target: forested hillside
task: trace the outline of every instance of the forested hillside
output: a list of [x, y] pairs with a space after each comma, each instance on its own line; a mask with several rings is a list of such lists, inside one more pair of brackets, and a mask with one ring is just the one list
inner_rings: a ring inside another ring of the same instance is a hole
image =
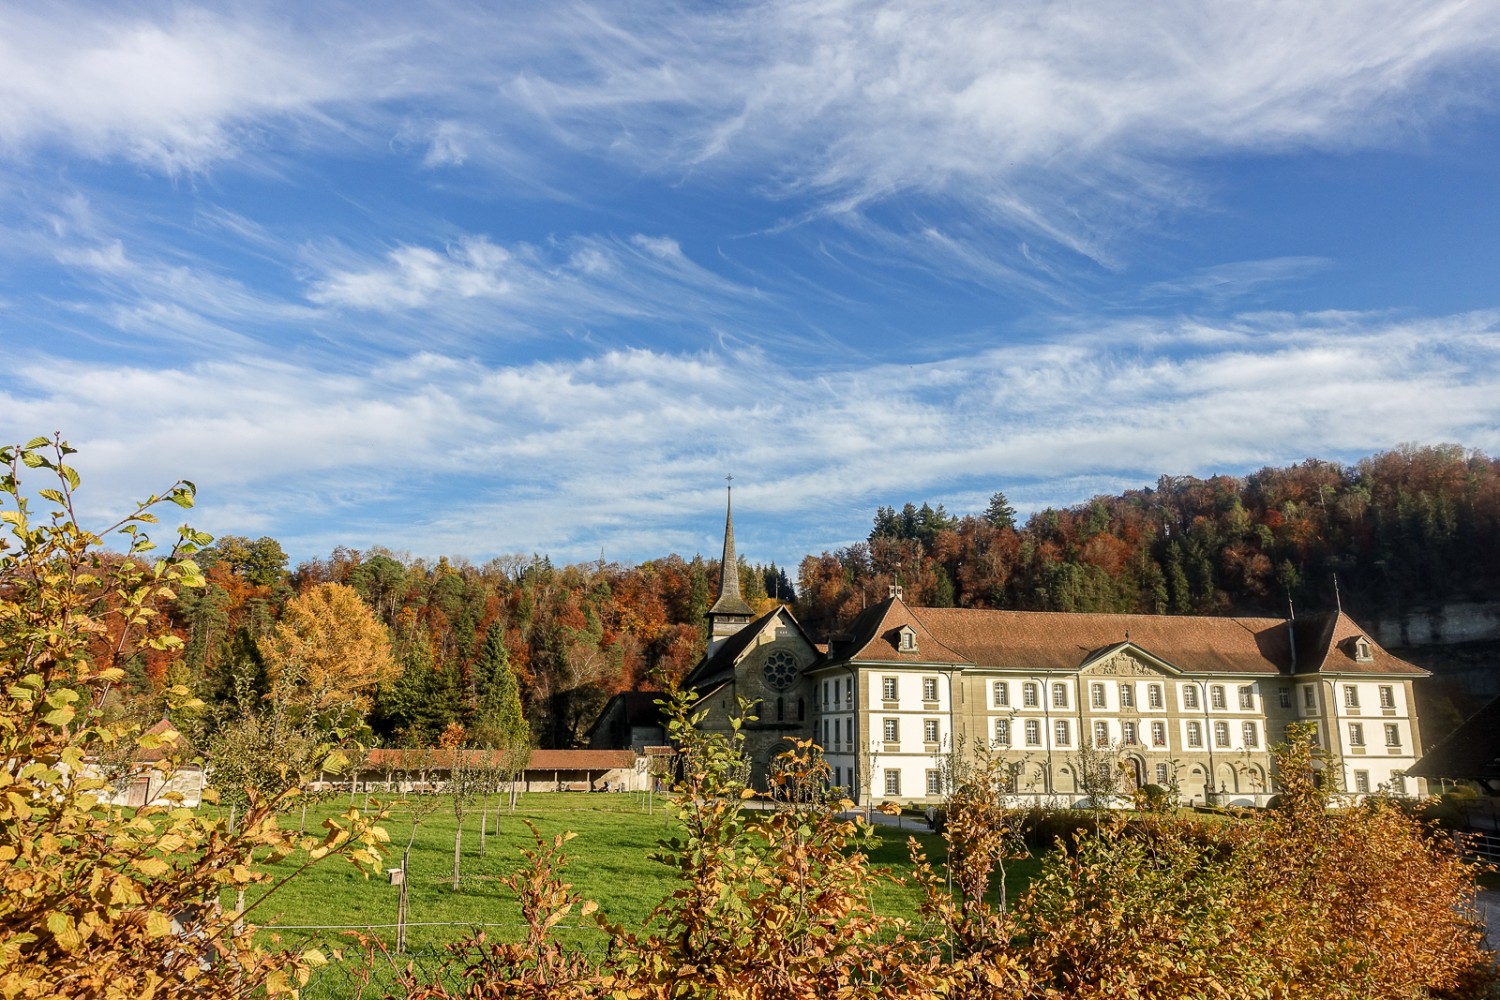
[[[815, 639], [839, 628], [899, 580], [909, 603], [943, 606], [1158, 613], [1284, 613], [1333, 607], [1335, 578], [1343, 607], [1358, 617], [1461, 598], [1487, 600], [1500, 595], [1500, 461], [1449, 446], [1397, 449], [1348, 466], [1313, 460], [1240, 478], [1162, 477], [1155, 487], [1034, 514], [1022, 524], [999, 491], [985, 511], [956, 515], [929, 504], [879, 508], [867, 541], [803, 559], [795, 588], [783, 568], [740, 562], [741, 590], [757, 612], [794, 597], [795, 611]], [[420, 745], [471, 735], [484, 727], [486, 707], [513, 675], [534, 740], [541, 746], [575, 746], [610, 695], [679, 678], [703, 652], [703, 617], [717, 590], [718, 561], [670, 555], [634, 566], [600, 563], [556, 567], [544, 556], [509, 556], [483, 564], [403, 558], [388, 550], [341, 550], [292, 568], [276, 540], [222, 537], [201, 558], [209, 586], [181, 594], [172, 613], [184, 656], [137, 659], [121, 700], [143, 714], [158, 710], [164, 685], [185, 682], [222, 718], [253, 711], [283, 672], [296, 671], [307, 689], [306, 649], [349, 643], [338, 668], [320, 673], [308, 704], [353, 706], [384, 742]]]
[[1294, 467], [1264, 469], [1248, 477], [1161, 477], [1155, 486], [1069, 508], [1040, 510], [1021, 527], [1003, 494], [997, 493], [985, 512], [957, 517], [927, 504], [878, 511], [868, 542], [803, 560], [800, 575], [800, 618], [809, 625], [842, 623], [899, 577], [908, 601], [924, 605], [1167, 614], [1287, 613], [1289, 608], [1331, 608], [1337, 600], [1356, 617], [1466, 597], [1485, 599], [1500, 591], [1500, 461], [1453, 446], [1397, 449], [1347, 467], [1312, 459]]

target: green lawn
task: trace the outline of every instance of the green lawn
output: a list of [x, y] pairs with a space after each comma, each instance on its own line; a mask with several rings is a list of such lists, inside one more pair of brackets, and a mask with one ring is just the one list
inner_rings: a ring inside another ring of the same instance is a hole
[[[643, 925], [652, 907], [676, 888], [671, 870], [647, 857], [675, 825], [668, 802], [659, 798], [649, 816], [639, 794], [535, 793], [522, 796], [515, 813], [500, 812], [497, 830], [492, 816], [484, 854], [480, 855], [478, 810], [464, 817], [461, 889], [451, 890], [454, 816], [446, 802], [417, 826], [409, 868], [409, 946], [418, 949], [445, 944], [482, 925], [491, 937], [518, 937], [522, 931], [512, 894], [497, 879], [522, 864], [521, 850], [532, 845], [526, 819], [548, 837], [570, 830], [577, 835], [565, 848], [570, 861], [566, 876], [584, 898], [596, 900], [609, 919], [629, 927]], [[285, 941], [336, 941], [342, 928], [372, 928], [382, 939], [393, 941], [396, 915], [398, 890], [385, 877], [365, 879], [344, 861], [336, 859], [324, 862], [296, 878], [250, 914], [249, 920], [265, 928], [281, 928]], [[946, 856], [943, 841], [907, 817], [904, 829], [881, 828], [881, 845], [870, 853], [872, 862], [902, 877], [910, 872], [906, 838], [915, 836], [935, 863]], [[911, 886], [882, 884], [870, 900], [875, 912], [915, 919], [920, 893]], [[397, 800], [385, 825], [392, 839], [389, 867], [396, 867], [413, 825], [410, 806]], [[1013, 895], [1035, 871], [1035, 861], [1012, 864], [1010, 888]], [[604, 944], [591, 920], [570, 933], [584, 947]], [[309, 830], [347, 803], [335, 801], [308, 811]], [[274, 867], [278, 873], [292, 869], [296, 857]], [[297, 814], [283, 818], [283, 825], [296, 825]]]

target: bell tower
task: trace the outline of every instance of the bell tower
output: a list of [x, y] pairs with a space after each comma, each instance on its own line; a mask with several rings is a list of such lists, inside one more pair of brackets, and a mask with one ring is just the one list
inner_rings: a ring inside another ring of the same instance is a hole
[[749, 623], [752, 616], [752, 610], [741, 595], [733, 530], [732, 511], [732, 476], [728, 476], [726, 520], [719, 592], [718, 598], [708, 612], [709, 634], [708, 651], [710, 655], [718, 645]]

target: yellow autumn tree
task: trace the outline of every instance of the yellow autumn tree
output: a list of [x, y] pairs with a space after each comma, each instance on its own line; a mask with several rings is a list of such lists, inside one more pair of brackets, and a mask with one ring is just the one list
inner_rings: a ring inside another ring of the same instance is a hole
[[[122, 1000], [295, 995], [322, 954], [272, 950], [246, 918], [274, 892], [274, 886], [244, 912], [219, 905], [225, 892], [271, 881], [261, 862], [292, 858], [299, 869], [340, 854], [368, 870], [379, 870], [383, 833], [352, 808], [315, 838], [280, 829], [277, 820], [317, 770], [339, 768], [331, 747], [308, 755], [308, 771], [248, 797], [235, 828], [207, 811], [190, 809], [177, 791], [143, 807], [126, 807], [118, 801], [113, 762], [124, 762], [124, 775], [168, 780], [184, 752], [175, 729], [152, 735], [104, 710], [112, 687], [126, 679], [125, 665], [147, 650], [170, 656], [182, 646], [158, 608], [204, 580], [190, 557], [213, 539], [184, 525], [170, 551], [157, 552], [146, 532], [164, 503], [191, 508], [196, 489], [184, 480], [140, 504], [111, 526], [91, 532], [75, 518], [75, 492], [81, 479], [70, 463], [74, 450], [59, 438], [40, 437], [22, 445], [0, 445], [0, 998]], [[183, 709], [199, 707], [180, 686], [165, 693]], [[131, 748], [160, 754], [161, 760], [144, 760]], [[43, 483], [21, 483], [28, 473], [43, 477]]]
[[319, 712], [348, 710], [362, 714], [369, 710], [373, 690], [396, 674], [388, 630], [350, 587], [332, 583], [318, 585], [289, 600], [276, 629], [259, 644], [276, 697], [287, 699], [290, 704]]

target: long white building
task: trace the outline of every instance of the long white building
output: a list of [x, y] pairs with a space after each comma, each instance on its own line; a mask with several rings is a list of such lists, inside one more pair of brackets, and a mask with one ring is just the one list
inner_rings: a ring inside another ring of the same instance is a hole
[[[1292, 722], [1314, 722], [1330, 787], [1356, 795], [1379, 791], [1420, 795], [1419, 781], [1405, 775], [1423, 751], [1411, 684], [1428, 673], [1388, 652], [1346, 614], [1332, 612], [1288, 619], [1034, 612], [913, 607], [896, 594], [864, 611], [846, 632], [815, 643], [784, 606], [752, 621], [731, 571], [709, 616], [712, 640], [706, 656], [686, 678], [708, 710], [704, 726], [724, 727], [739, 698], [754, 702], [757, 719], [744, 727], [755, 774], [762, 780], [772, 760], [794, 738], [811, 738], [823, 747], [836, 779], [857, 801], [937, 802], [945, 793], [950, 753], [986, 743], [1009, 764], [1012, 794], [1020, 800], [1072, 805], [1084, 799], [1077, 773], [1081, 746], [1106, 748], [1122, 762], [1131, 785], [1175, 786], [1183, 802], [1261, 805], [1277, 790], [1270, 752]], [[726, 525], [726, 566], [733, 567], [732, 523]]]

